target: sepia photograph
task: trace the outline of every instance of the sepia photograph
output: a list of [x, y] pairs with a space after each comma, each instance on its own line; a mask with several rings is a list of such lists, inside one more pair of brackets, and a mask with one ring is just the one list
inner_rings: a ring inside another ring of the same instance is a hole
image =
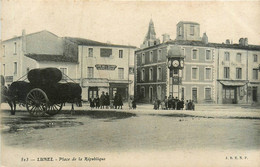
[[0, 73], [1, 77], [0, 118], [0, 166], [7, 167], [83, 166], [96, 167], [206, 167], [260, 167], [260, 6], [260, 1], [160, 1], [60, 0], [0, 0], [1, 17], [0, 24]]

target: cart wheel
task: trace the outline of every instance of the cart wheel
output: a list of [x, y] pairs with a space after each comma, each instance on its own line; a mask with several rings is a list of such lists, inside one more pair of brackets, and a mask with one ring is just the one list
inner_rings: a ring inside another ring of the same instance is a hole
[[36, 89], [32, 89], [27, 95], [26, 100], [26, 107], [28, 112], [33, 116], [43, 116], [47, 110], [48, 109], [48, 105], [49, 101], [47, 95], [46, 96], [45, 92], [38, 88], [34, 88]]
[[59, 103], [61, 104], [54, 104], [49, 106], [47, 111], [45, 112], [49, 115], [54, 115], [58, 114], [61, 110], [63, 106], [63, 103]]

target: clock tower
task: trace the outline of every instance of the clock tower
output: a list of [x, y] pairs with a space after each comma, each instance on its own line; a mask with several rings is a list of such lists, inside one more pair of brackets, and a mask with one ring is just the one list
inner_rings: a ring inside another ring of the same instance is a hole
[[168, 48], [167, 61], [168, 59], [169, 77], [168, 81], [169, 85], [169, 95], [171, 95], [174, 97], [180, 97], [180, 90], [179, 85], [183, 84], [182, 83], [182, 77], [180, 77], [180, 70], [184, 68], [184, 56], [180, 47], [176, 46], [171, 46]]

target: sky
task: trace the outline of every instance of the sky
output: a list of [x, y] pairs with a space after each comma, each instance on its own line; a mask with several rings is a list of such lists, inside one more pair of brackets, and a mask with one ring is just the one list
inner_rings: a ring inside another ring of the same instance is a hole
[[243, 37], [247, 37], [250, 44], [260, 45], [260, 1], [252, 1], [248, 2], [238, 1], [231, 1], [227, 2], [221, 1], [203, 1], [199, 2], [191, 1], [144, 1], [140, 2], [134, 1], [105, 1], [101, 2], [82, 0], [2, 0], [1, 7], [1, 36], [2, 40], [8, 39], [16, 36], [20, 36], [24, 28], [27, 34], [43, 30], [47, 30], [61, 37], [65, 36], [86, 38], [102, 42], [110, 42], [116, 44], [132, 45], [139, 47], [143, 41], [148, 29], [149, 22], [152, 17], [155, 26], [155, 30], [158, 38], [162, 39], [162, 34], [166, 33], [170, 34], [171, 39], [175, 39], [176, 33], [176, 24], [180, 21], [194, 21], [200, 24], [201, 35], [206, 32], [210, 42], [222, 43], [227, 39], [233, 40], [234, 43], [238, 43], [239, 38]]

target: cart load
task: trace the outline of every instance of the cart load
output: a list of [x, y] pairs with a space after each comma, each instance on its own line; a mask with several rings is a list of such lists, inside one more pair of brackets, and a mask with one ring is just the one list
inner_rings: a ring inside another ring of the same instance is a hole
[[61, 110], [64, 103], [72, 103], [72, 109], [73, 107], [73, 103], [79, 104], [80, 107], [81, 101], [81, 97], [82, 89], [79, 84], [75, 82], [67, 76], [67, 77], [74, 82], [60, 83], [63, 76], [62, 72], [56, 68], [42, 68], [38, 69], [33, 69], [28, 72], [27, 79], [31, 82], [20, 81], [16, 81], [11, 84], [9, 90], [12, 97], [15, 101], [19, 101], [19, 103], [25, 104], [28, 112], [33, 116], [42, 116], [46, 114], [51, 115], [55, 115]]
[[3, 76], [1, 74], [0, 76], [1, 82], [1, 86], [4, 86], [5, 84], [5, 80]]
[[59, 69], [55, 68], [41, 68], [37, 69], [33, 69], [28, 72], [27, 77], [31, 84], [36, 85], [54, 84], [60, 82], [62, 78], [62, 73]]

